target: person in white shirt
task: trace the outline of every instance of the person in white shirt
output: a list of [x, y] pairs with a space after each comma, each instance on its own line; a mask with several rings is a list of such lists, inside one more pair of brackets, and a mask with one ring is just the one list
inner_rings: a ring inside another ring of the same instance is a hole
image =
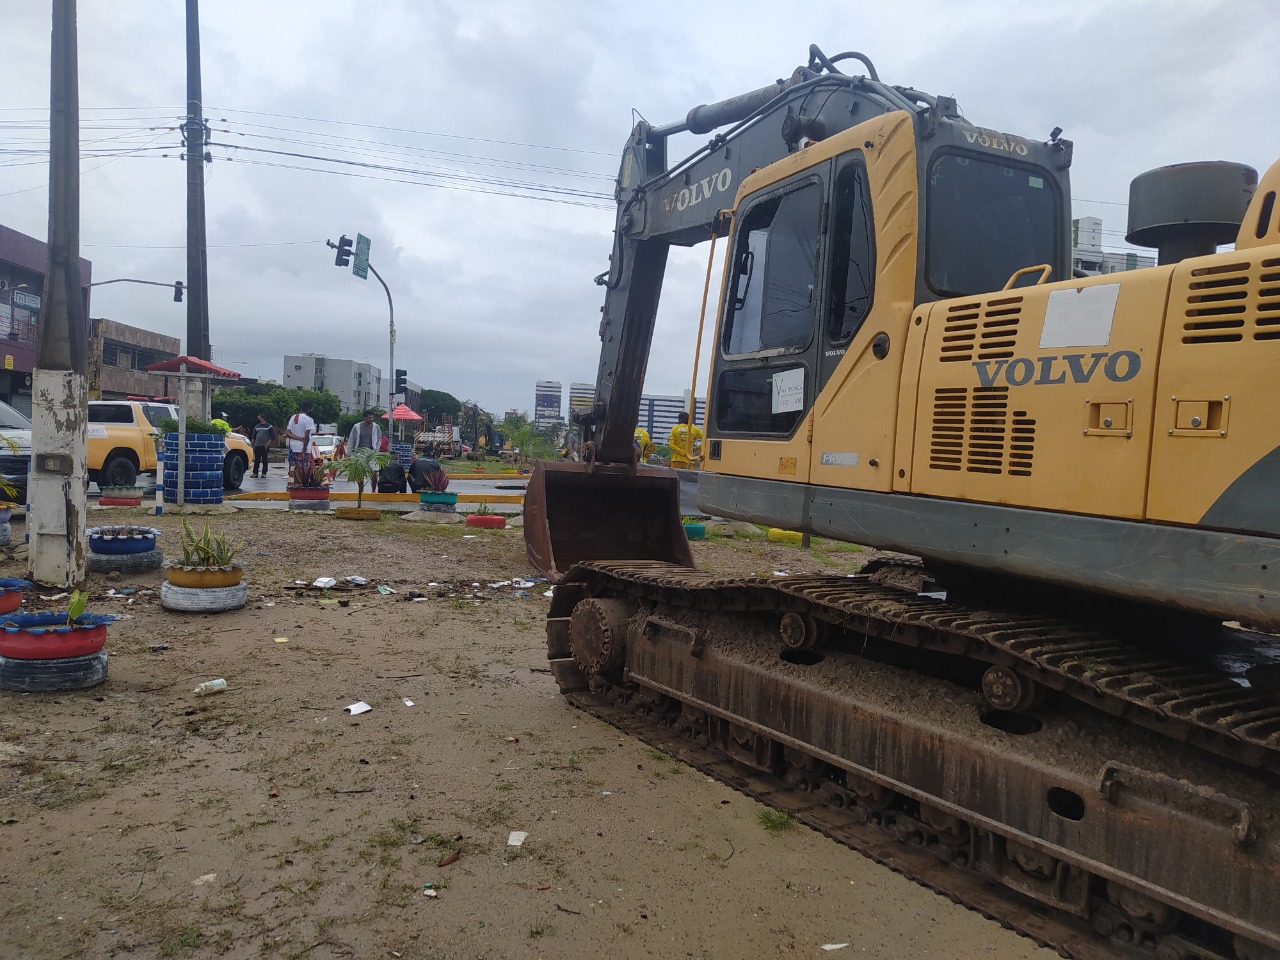
[[294, 480], [294, 468], [297, 462], [307, 455], [311, 435], [317, 428], [311, 413], [314, 405], [309, 401], [305, 401], [300, 404], [299, 412], [288, 420], [284, 436], [288, 443], [288, 458], [290, 479]]

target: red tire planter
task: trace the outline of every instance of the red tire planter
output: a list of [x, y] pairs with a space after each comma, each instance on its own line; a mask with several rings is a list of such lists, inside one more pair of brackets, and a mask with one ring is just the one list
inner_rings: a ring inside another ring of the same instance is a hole
[[101, 506], [141, 506], [141, 498], [101, 496], [98, 501]]
[[466, 517], [466, 524], [469, 526], [490, 529], [497, 529], [505, 527], [506, 521], [505, 516], [488, 514], [473, 514]]
[[312, 487], [288, 486], [288, 496], [292, 500], [328, 500], [330, 492], [329, 487]]
[[0, 656], [25, 660], [48, 660], [84, 656], [97, 653], [105, 644], [107, 624], [116, 619], [109, 615], [85, 614], [80, 624], [66, 625], [64, 613], [34, 613], [17, 615], [7, 618], [5, 626], [0, 631]]
[[0, 613], [9, 613], [21, 607], [24, 591], [32, 588], [32, 583], [24, 579], [14, 578], [0, 578]]

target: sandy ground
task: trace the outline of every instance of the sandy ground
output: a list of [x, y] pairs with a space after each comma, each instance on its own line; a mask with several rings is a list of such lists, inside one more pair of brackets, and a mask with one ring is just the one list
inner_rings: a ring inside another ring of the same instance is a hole
[[[252, 599], [245, 610], [214, 615], [170, 613], [158, 605], [159, 574], [90, 576], [91, 610], [127, 613], [109, 632], [110, 674], [103, 686], [74, 694], [0, 694], [0, 958], [192, 957], [497, 958], [860, 956], [929, 958], [1050, 956], [1032, 944], [802, 827], [769, 830], [760, 805], [564, 704], [544, 666], [545, 583], [530, 589], [489, 585], [530, 575], [520, 533], [391, 518], [364, 524], [324, 516], [257, 511], [213, 517], [213, 525], [241, 539]], [[698, 565], [729, 572], [852, 572], [863, 558], [848, 546], [821, 543], [808, 552], [756, 538], [712, 539], [694, 545]], [[293, 581], [352, 575], [387, 581], [395, 591], [294, 589]], [[178, 519], [155, 517], [167, 554], [176, 552]], [[219, 676], [229, 683], [225, 693], [197, 698], [195, 684]], [[134, 519], [127, 510], [101, 510], [94, 522]], [[374, 708], [357, 717], [342, 710], [357, 700]], [[23, 575], [22, 561], [9, 560], [0, 575]], [[508, 845], [511, 831], [528, 832], [522, 847]], [[130, 602], [105, 595], [131, 586]]]

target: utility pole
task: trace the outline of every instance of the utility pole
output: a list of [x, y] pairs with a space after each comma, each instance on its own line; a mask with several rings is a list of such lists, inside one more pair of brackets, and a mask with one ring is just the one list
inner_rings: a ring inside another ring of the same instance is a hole
[[33, 581], [70, 588], [84, 581], [87, 557], [85, 475], [86, 470], [87, 340], [79, 265], [79, 141], [76, 0], [53, 0], [52, 11], [48, 252], [33, 378], [33, 456], [28, 493], [31, 506], [28, 570]]
[[207, 131], [202, 113], [202, 102], [198, 0], [186, 0], [187, 102], [187, 116], [183, 128], [187, 174], [187, 287], [188, 293], [186, 354], [191, 356], [210, 361], [210, 349], [204, 179], [205, 150]]

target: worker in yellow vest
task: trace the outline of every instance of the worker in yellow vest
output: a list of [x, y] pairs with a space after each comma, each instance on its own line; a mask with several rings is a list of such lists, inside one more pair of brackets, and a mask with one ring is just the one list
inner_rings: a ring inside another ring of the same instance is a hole
[[682, 411], [678, 416], [678, 422], [670, 431], [668, 442], [671, 452], [671, 466], [675, 468], [697, 468], [700, 462], [704, 433], [696, 424], [690, 425], [688, 412]]
[[655, 447], [648, 432], [643, 428], [636, 427], [633, 436], [633, 446], [636, 450], [639, 462], [643, 463], [647, 462]]

